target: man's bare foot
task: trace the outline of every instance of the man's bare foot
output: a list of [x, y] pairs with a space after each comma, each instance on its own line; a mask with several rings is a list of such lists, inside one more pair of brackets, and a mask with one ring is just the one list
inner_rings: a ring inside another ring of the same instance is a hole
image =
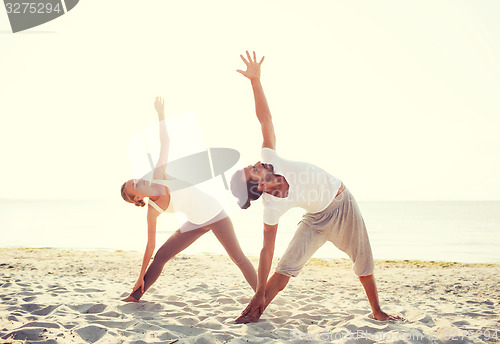
[[140, 301], [136, 299], [130, 295], [126, 298], [121, 300], [124, 302], [138, 302]]
[[407, 320], [402, 317], [398, 316], [390, 315], [382, 311], [372, 314], [372, 315], [375, 320], [384, 321], [388, 320], [397, 321], [405, 321]]

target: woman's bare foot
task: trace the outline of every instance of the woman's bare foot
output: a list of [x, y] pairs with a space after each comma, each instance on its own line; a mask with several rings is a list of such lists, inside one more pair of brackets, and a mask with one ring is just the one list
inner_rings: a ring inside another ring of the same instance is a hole
[[398, 316], [390, 315], [382, 311], [378, 311], [380, 312], [374, 313], [372, 315], [375, 320], [384, 321], [388, 320], [397, 321], [405, 321], [407, 320], [402, 317]]
[[122, 300], [122, 301], [127, 302], [138, 302], [140, 301], [136, 299], [130, 295], [128, 297]]

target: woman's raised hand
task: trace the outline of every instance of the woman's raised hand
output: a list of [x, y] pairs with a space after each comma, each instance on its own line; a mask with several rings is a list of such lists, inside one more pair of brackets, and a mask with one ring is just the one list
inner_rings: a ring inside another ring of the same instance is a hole
[[248, 60], [242, 55], [240, 55], [241, 59], [242, 59], [246, 66], [246, 71], [240, 70], [236, 71], [240, 73], [246, 77], [252, 80], [256, 80], [260, 79], [260, 69], [261, 65], [264, 60], [263, 56], [259, 62], [257, 62], [255, 51], [254, 53], [253, 51], [253, 60], [248, 51], [246, 51], [246, 53]]
[[154, 106], [156, 111], [157, 111], [159, 116], [162, 117], [164, 116], [164, 100], [162, 97], [158, 96], [157, 96], [155, 100]]

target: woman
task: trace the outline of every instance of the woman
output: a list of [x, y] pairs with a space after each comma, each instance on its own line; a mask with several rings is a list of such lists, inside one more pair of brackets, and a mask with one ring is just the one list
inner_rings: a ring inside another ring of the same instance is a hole
[[[145, 206], [144, 198], [149, 198], [147, 215], [148, 237], [146, 248], [139, 277], [130, 295], [122, 301], [131, 302], [137, 302], [159, 276], [166, 262], [189, 246], [201, 236], [211, 229], [232, 260], [240, 269], [249, 284], [255, 292], [257, 275], [255, 269], [249, 260], [243, 253], [236, 237], [232, 223], [220, 204], [216, 199], [192, 186], [188, 185], [180, 190], [173, 191], [169, 190], [165, 171], [170, 143], [165, 123], [163, 98], [157, 97], [154, 104], [159, 120], [161, 146], [159, 159], [153, 171], [152, 182], [142, 179], [129, 180], [122, 185], [121, 194], [124, 200], [137, 206]], [[189, 220], [169, 238], [157, 252], [151, 264], [149, 264], [156, 245], [156, 225], [158, 216], [166, 210], [183, 212]]]
[[[258, 162], [234, 173], [231, 182], [231, 190], [241, 208], [246, 209], [262, 195], [264, 208], [264, 244], [259, 259], [257, 290], [252, 300], [236, 321], [240, 323], [256, 322], [273, 298], [285, 288], [291, 276], [297, 276], [302, 268], [315, 251], [327, 241], [331, 241], [340, 249], [348, 254], [353, 262], [354, 271], [358, 276], [365, 290], [372, 309], [373, 317], [378, 320], [395, 320], [401, 318], [388, 315], [380, 309], [377, 291], [373, 274], [374, 263], [366, 229], [358, 207], [353, 197], [340, 180], [315, 165], [283, 159], [276, 152], [276, 140], [271, 116], [260, 80], [260, 68], [264, 58], [257, 62], [255, 51], [252, 58], [247, 50], [247, 59], [240, 55], [247, 68], [238, 72], [250, 79], [255, 99], [256, 114], [261, 126], [263, 138], [262, 158], [266, 163]], [[299, 225], [293, 238], [280, 260], [273, 276], [268, 280], [274, 252], [275, 240], [280, 216], [292, 207], [301, 207], [307, 211]]]

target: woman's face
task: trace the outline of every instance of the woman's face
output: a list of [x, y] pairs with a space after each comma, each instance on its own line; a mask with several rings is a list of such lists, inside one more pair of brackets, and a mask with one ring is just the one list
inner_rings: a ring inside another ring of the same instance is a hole
[[150, 183], [149, 181], [142, 179], [134, 179], [127, 181], [125, 189], [129, 195], [134, 199], [137, 195], [141, 199], [145, 197], [154, 196], [162, 196], [166, 195], [166, 191], [164, 186], [154, 183]]

